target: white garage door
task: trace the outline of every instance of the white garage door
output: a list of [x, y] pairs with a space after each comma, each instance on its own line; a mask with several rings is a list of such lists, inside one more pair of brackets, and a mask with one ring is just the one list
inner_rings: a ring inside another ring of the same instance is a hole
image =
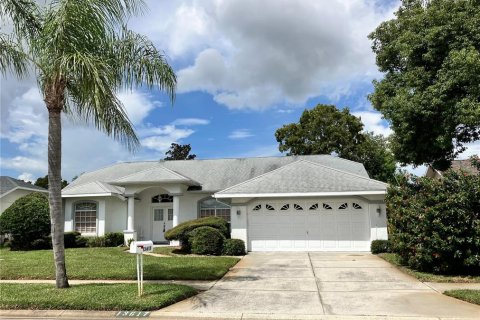
[[319, 199], [311, 201], [288, 200], [280, 201], [261, 201], [253, 203], [248, 209], [248, 227], [249, 247], [250, 251], [368, 251], [370, 247], [370, 231], [367, 204], [360, 201], [351, 199], [328, 201]]

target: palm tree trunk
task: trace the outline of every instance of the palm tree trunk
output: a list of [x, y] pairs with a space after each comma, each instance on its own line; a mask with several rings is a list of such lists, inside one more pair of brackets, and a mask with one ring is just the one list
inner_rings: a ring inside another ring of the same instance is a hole
[[47, 106], [49, 114], [48, 152], [48, 169], [49, 191], [49, 200], [51, 223], [52, 242], [56, 272], [56, 288], [68, 288], [69, 286], [66, 271], [64, 240], [64, 216], [62, 210], [61, 187], [61, 112], [63, 106], [56, 104], [54, 107], [47, 102]]

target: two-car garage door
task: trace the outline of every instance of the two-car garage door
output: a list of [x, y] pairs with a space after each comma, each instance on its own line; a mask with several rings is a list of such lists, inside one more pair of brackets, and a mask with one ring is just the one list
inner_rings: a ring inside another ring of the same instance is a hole
[[370, 231], [368, 211], [368, 205], [358, 200], [348, 199], [329, 201], [320, 199], [305, 201], [292, 199], [288, 200], [259, 201], [252, 204], [248, 209], [248, 228], [249, 250], [254, 251], [368, 251], [370, 244]]

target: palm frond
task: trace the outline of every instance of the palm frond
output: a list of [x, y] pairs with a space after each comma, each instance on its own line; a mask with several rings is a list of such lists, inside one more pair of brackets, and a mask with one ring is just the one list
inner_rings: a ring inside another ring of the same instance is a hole
[[0, 3], [0, 17], [5, 18], [11, 18], [16, 35], [23, 38], [28, 37], [30, 38], [35, 36], [41, 28], [40, 9], [36, 2], [32, 0], [2, 0]]
[[128, 30], [124, 27], [122, 33], [118, 36], [116, 36], [111, 44], [111, 60], [117, 73], [117, 78], [122, 88], [132, 89], [132, 86], [140, 86], [146, 84], [149, 88], [156, 87], [168, 94], [172, 102], [174, 101], [177, 81], [176, 76], [173, 70], [166, 60], [164, 55], [158, 51], [149, 39], [132, 31]]
[[67, 82], [67, 99], [64, 111], [75, 119], [91, 123], [99, 130], [104, 132], [123, 144], [131, 151], [135, 151], [139, 145], [139, 140], [121, 102], [116, 96], [116, 80], [112, 71], [111, 66], [99, 57], [76, 52], [78, 53], [64, 55], [58, 63], [61, 69], [70, 71], [70, 76]]
[[16, 42], [13, 36], [6, 35], [4, 34], [0, 34], [0, 72], [5, 76], [9, 72], [16, 74], [20, 78], [21, 78], [27, 75], [29, 70], [29, 66], [30, 62], [27, 54], [23, 50], [22, 46]]

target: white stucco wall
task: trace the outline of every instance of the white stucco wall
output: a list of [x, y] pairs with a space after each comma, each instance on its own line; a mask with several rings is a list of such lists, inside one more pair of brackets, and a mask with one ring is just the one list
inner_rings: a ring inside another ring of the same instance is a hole
[[231, 238], [244, 240], [245, 244], [249, 243], [248, 242], [247, 223], [247, 209], [245, 204], [234, 204], [231, 208]]
[[122, 200], [116, 197], [111, 197], [106, 199], [105, 222], [106, 220], [105, 227], [105, 232], [122, 232], [126, 229], [127, 225], [127, 200]]
[[370, 203], [369, 205], [371, 240], [388, 240], [387, 224], [386, 205], [383, 203]]

